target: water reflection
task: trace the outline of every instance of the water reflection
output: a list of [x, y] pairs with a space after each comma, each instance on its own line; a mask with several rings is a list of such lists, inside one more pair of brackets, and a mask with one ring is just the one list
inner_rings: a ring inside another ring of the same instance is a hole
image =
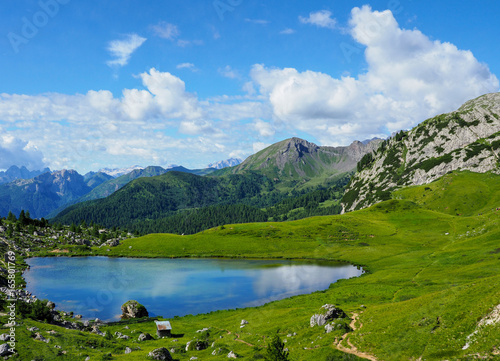
[[126, 300], [134, 299], [145, 305], [151, 315], [169, 316], [204, 313], [217, 310], [260, 305], [270, 301], [325, 289], [338, 279], [359, 276], [362, 272], [353, 266], [333, 264], [315, 264], [289, 261], [185, 259], [137, 259], [94, 257], [71, 258], [57, 257], [58, 258], [34, 258], [26, 261], [32, 268], [24, 273], [28, 290], [42, 298], [50, 299], [57, 304], [58, 308], [84, 315], [85, 318], [116, 319], [121, 306]]

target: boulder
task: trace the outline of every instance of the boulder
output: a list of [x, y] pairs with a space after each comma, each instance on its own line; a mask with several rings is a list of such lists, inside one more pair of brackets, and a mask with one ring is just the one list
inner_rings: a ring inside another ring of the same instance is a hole
[[172, 358], [167, 348], [161, 347], [162, 348], [155, 349], [150, 352], [149, 351], [148, 357], [152, 358], [154, 360], [159, 360], [172, 361]]
[[5, 334], [0, 335], [0, 340], [3, 341], [9, 341], [10, 339], [10, 335], [7, 333], [3, 333]]
[[144, 341], [151, 340], [154, 338], [148, 333], [141, 333], [138, 338], [138, 341]]
[[9, 344], [5, 343], [5, 344], [0, 345], [0, 357], [6, 356], [10, 354], [11, 353]]
[[322, 309], [321, 314], [315, 314], [311, 317], [310, 322], [310, 326], [313, 327], [317, 325], [321, 326], [325, 325], [328, 321], [339, 318], [343, 318], [347, 317], [344, 311], [330, 304], [326, 304], [320, 308]]
[[325, 327], [325, 332], [327, 333], [331, 333], [335, 328], [335, 326], [331, 324], [327, 324]]
[[127, 347], [125, 349], [125, 354], [130, 354], [132, 352], [131, 348]]
[[51, 301], [48, 301], [46, 305], [49, 309], [53, 310], [55, 308], [55, 304]]
[[149, 316], [148, 312], [145, 307], [138, 302], [134, 300], [130, 300], [121, 306], [122, 314], [121, 318], [123, 319], [136, 318], [147, 317]]
[[238, 356], [232, 351], [231, 350], [227, 356], [227, 358], [231, 358], [236, 359]]

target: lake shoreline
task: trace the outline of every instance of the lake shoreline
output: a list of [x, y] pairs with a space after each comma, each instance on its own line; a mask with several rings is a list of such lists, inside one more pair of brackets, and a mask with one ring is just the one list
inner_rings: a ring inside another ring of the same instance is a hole
[[[359, 277], [365, 274], [364, 270], [348, 263], [320, 260], [303, 260], [239, 258], [179, 258], [173, 259], [90, 256], [58, 257], [64, 259], [63, 263], [47, 261], [52, 257], [30, 257], [31, 274], [22, 273], [27, 283], [26, 288], [34, 295], [49, 294], [48, 298], [62, 309], [84, 315], [84, 319], [93, 319], [94, 315], [100, 319], [113, 320], [119, 306], [115, 301], [124, 299], [122, 293], [135, 294], [138, 289], [146, 289], [132, 298], [141, 300], [154, 315], [164, 315], [174, 308], [177, 316], [237, 309], [243, 307], [257, 308], [268, 303], [299, 295], [306, 295], [312, 292], [323, 291], [339, 280]], [[105, 302], [97, 309], [93, 306], [90, 313], [84, 301], [101, 293], [108, 292], [112, 289], [112, 300]], [[116, 278], [115, 285], [121, 279], [128, 280], [127, 286], [110, 286], [110, 282]], [[99, 273], [86, 272], [84, 268], [99, 269]], [[192, 291], [205, 290], [198, 296], [193, 296]], [[238, 287], [231, 281], [232, 277], [238, 277]], [[78, 284], [76, 291], [72, 291], [74, 278]], [[142, 278], [138, 285], [130, 279]], [[169, 305], [166, 310], [162, 310], [159, 304]], [[106, 282], [101, 279], [101, 275], [106, 275]], [[66, 296], [53, 296], [62, 292]], [[243, 287], [246, 282], [253, 282], [247, 286]], [[113, 259], [121, 261], [108, 263]], [[114, 304], [110, 311], [110, 302]], [[88, 291], [81, 294], [81, 289]], [[63, 306], [70, 301], [70, 306]], [[156, 273], [160, 268], [162, 274]], [[129, 274], [129, 268], [134, 272]], [[216, 284], [210, 286], [216, 280]]]

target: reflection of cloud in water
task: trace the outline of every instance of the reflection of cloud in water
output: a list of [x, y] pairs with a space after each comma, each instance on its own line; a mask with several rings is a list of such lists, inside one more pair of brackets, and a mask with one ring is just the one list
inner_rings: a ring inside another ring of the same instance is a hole
[[261, 299], [247, 303], [247, 306], [254, 306], [275, 300], [328, 288], [330, 284], [335, 282], [340, 279], [344, 279], [354, 277], [361, 275], [362, 271], [350, 265], [337, 267], [320, 267], [316, 265], [299, 265], [295, 266], [286, 266], [272, 269], [268, 269], [265, 273], [251, 271], [247, 272], [254, 278], [254, 292]]

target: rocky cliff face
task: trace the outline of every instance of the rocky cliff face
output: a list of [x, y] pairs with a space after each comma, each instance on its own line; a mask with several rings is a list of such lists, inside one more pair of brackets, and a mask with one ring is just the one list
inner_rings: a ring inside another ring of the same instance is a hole
[[12, 166], [5, 171], [0, 171], [0, 184], [7, 183], [11, 182], [18, 179], [30, 179], [35, 177], [46, 172], [50, 172], [50, 168], [46, 168], [42, 170], [30, 171], [24, 166], [20, 167], [20, 168], [16, 166]]
[[370, 152], [377, 148], [382, 141], [380, 140], [375, 140], [365, 144], [357, 141], [346, 147], [332, 147], [320, 146], [299, 138], [292, 138], [272, 145], [248, 158], [241, 164], [231, 170], [234, 173], [244, 173], [248, 171], [257, 171], [267, 176], [272, 179], [283, 181], [298, 181], [305, 183], [312, 179], [323, 178], [327, 179], [335, 176], [353, 171], [356, 167], [357, 162], [368, 152]]
[[389, 199], [391, 191], [403, 186], [427, 184], [454, 170], [468, 170], [481, 173], [490, 172], [500, 173], [500, 92], [482, 96], [466, 103], [455, 112], [440, 115], [425, 121], [408, 132], [401, 132], [389, 140], [383, 142], [374, 153], [364, 156], [358, 164], [358, 171], [352, 179], [347, 189], [342, 202], [345, 212], [367, 207], [379, 201]]
[[61, 206], [79, 198], [90, 191], [91, 189], [85, 182], [83, 176], [72, 170], [62, 170], [51, 173], [47, 172], [29, 180], [20, 179], [0, 186], [0, 216], [6, 216], [10, 210], [17, 215], [23, 209], [29, 211], [32, 218], [39, 218], [47, 216], [50, 212]]

